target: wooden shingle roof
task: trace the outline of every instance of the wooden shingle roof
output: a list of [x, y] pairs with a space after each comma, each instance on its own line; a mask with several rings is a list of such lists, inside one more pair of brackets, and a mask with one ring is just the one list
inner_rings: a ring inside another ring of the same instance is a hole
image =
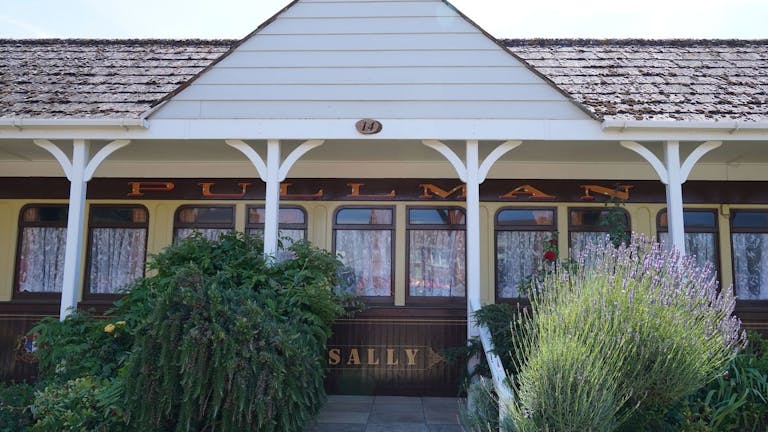
[[[723, 120], [768, 121], [768, 41], [696, 40], [667, 41], [627, 40], [501, 40], [511, 52], [534, 68], [599, 119], [654, 120]], [[232, 40], [0, 40], [0, 118], [136, 118], [229, 50], [237, 42]]]
[[0, 40], [0, 117], [15, 118], [137, 118], [155, 102], [182, 84], [229, 49], [235, 41], [205, 40], [73, 40]]
[[506, 47], [545, 76], [599, 118], [617, 120], [681, 120], [686, 121], [719, 120], [768, 121], [768, 41], [718, 40], [503, 40]]

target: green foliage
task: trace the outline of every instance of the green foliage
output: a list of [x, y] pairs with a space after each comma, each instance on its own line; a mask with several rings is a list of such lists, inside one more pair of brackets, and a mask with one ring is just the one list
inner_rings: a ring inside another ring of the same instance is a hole
[[468, 386], [467, 391], [467, 404], [460, 406], [459, 417], [462, 426], [466, 431], [481, 432], [499, 431], [499, 407], [494, 388], [493, 381], [480, 377]]
[[[689, 432], [720, 431], [768, 431], [768, 341], [754, 332], [749, 334], [749, 343], [745, 351], [736, 356], [725, 371], [715, 379], [681, 402], [669, 413], [664, 418], [664, 428], [668, 430], [679, 430]], [[647, 430], [659, 430], [660, 426], [654, 429]]]
[[[626, 201], [616, 197], [612, 196], [605, 202], [606, 212], [602, 213], [599, 221], [599, 225], [605, 227], [608, 231], [608, 235], [614, 247], [618, 247], [622, 244], [629, 243], [630, 239], [629, 230], [626, 219], [626, 214], [623, 209], [626, 203]], [[619, 185], [616, 185], [616, 191], [619, 191]]]
[[[40, 380], [44, 382], [64, 382], [78, 377], [89, 376], [104, 379], [113, 377], [124, 362], [130, 349], [132, 338], [120, 320], [116, 322], [95, 319], [89, 313], [79, 312], [70, 315], [63, 321], [50, 317], [45, 318], [30, 331], [38, 334], [35, 354], [39, 361]], [[104, 331], [109, 324], [115, 328], [110, 332]]]
[[26, 430], [32, 423], [31, 413], [28, 408], [34, 398], [34, 388], [28, 384], [6, 384], [0, 383], [0, 432], [17, 432]]
[[34, 401], [29, 408], [37, 421], [30, 429], [34, 432], [81, 432], [85, 431], [104, 432], [117, 432], [131, 430], [126, 427], [122, 414], [109, 404], [110, 396], [115, 390], [114, 384], [91, 377], [80, 377], [65, 382], [52, 384], [36, 394]]
[[324, 398], [325, 344], [330, 334], [332, 322], [345, 311], [332, 289], [339, 264], [333, 256], [300, 242], [289, 248], [295, 258], [268, 265], [261, 254], [260, 239], [233, 233], [214, 242], [197, 235], [172, 246], [156, 257], [152, 266], [156, 274], [139, 282], [116, 310], [127, 320], [135, 335], [135, 343], [124, 373], [126, 406], [130, 425], [137, 430], [176, 431], [300, 431], [321, 406]]
[[732, 317], [734, 299], [730, 290], [717, 291], [717, 285], [708, 269], [699, 269], [692, 258], [682, 258], [673, 253], [661, 251], [657, 245], [644, 239], [636, 239], [628, 246], [592, 245], [571, 274], [560, 269], [545, 279], [545, 285], [531, 297], [532, 311], [530, 317], [519, 321], [526, 331], [513, 333], [518, 373], [515, 377], [516, 398], [510, 409], [517, 431], [644, 430], [654, 413], [664, 412], [680, 399], [706, 383], [732, 359], [740, 345], [738, 321]]

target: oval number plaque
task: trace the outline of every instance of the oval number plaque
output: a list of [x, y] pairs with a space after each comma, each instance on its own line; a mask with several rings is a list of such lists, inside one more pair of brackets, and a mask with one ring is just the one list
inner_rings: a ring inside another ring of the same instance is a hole
[[359, 133], [366, 135], [371, 135], [376, 134], [382, 131], [383, 127], [382, 123], [377, 120], [369, 119], [361, 119], [356, 124], [356, 128]]

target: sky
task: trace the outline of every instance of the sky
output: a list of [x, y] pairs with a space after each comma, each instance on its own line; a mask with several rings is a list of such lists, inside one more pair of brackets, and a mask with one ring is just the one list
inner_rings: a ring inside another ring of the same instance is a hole
[[[768, 0], [473, 0], [450, 0], [454, 5], [497, 38], [642, 38], [646, 39], [669, 38], [717, 38], [768, 39]], [[215, 38], [240, 39], [287, 4], [290, 0], [0, 0], [0, 38]]]

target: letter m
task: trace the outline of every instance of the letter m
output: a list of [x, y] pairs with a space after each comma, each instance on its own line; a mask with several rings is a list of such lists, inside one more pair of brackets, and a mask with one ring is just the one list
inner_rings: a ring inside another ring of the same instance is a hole
[[461, 193], [455, 198], [462, 199], [466, 199], [466, 185], [462, 184], [448, 191], [445, 190], [432, 184], [420, 184], [419, 186], [423, 189], [423, 193], [419, 198], [426, 199], [431, 199], [437, 196], [443, 199], [445, 199], [459, 191]]

